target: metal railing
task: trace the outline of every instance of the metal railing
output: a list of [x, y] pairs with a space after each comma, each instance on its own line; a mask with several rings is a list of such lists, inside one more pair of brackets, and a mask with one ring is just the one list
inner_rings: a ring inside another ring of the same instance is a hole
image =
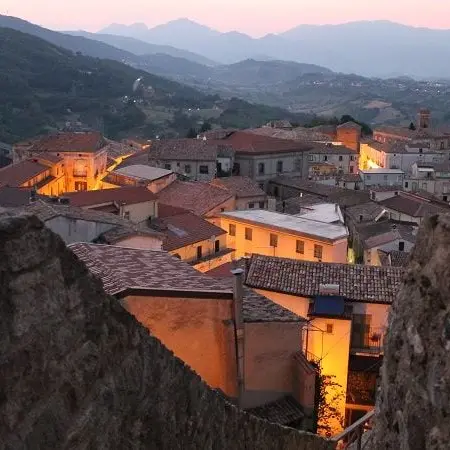
[[331, 438], [331, 441], [336, 444], [336, 450], [341, 450], [348, 449], [352, 445], [355, 450], [363, 450], [366, 443], [363, 443], [362, 437], [364, 433], [372, 429], [373, 425], [374, 409], [365, 415], [354, 423], [348, 427], [339, 434]]
[[360, 336], [353, 334], [351, 338], [351, 352], [357, 352], [375, 354], [379, 354], [383, 352], [384, 337], [386, 329], [383, 327], [374, 328], [370, 327], [364, 334]]

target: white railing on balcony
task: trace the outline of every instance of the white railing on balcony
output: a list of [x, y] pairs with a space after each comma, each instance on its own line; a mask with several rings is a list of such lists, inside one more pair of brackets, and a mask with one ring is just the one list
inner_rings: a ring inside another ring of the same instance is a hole
[[366, 446], [367, 441], [364, 441], [363, 436], [366, 432], [372, 430], [373, 424], [374, 410], [372, 410], [357, 421], [348, 427], [339, 434], [331, 438], [331, 441], [336, 444], [336, 450], [352, 449], [357, 450], [363, 450]]

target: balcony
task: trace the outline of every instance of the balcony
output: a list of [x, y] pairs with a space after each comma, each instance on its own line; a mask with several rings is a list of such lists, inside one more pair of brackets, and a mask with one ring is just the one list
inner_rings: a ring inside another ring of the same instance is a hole
[[354, 327], [351, 338], [351, 353], [356, 354], [381, 355], [384, 352], [383, 349], [385, 330], [386, 331], [384, 327], [375, 328], [373, 327], [367, 327], [362, 334], [360, 331], [359, 333], [355, 326]]

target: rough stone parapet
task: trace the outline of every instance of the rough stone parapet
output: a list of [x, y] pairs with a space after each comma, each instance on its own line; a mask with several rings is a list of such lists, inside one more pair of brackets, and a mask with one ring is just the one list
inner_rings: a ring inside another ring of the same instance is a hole
[[265, 422], [235, 408], [207, 387], [202, 380], [169, 351], [113, 299], [105, 294], [99, 281], [90, 275], [86, 268], [55, 234], [49, 230], [34, 216], [4, 214], [0, 219], [0, 450], [39, 449], [156, 449], [160, 450], [193, 449], [240, 449], [327, 450], [333, 447], [331, 443], [317, 436]]

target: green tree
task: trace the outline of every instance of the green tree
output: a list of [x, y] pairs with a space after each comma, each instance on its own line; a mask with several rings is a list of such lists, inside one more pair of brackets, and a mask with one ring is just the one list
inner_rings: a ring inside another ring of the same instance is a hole
[[212, 127], [210, 123], [208, 122], [204, 122], [201, 127], [200, 132], [202, 132], [203, 133], [208, 131], [211, 130]]
[[409, 130], [415, 131], [416, 129], [416, 128], [413, 122], [411, 122], [409, 126]]
[[315, 432], [320, 435], [330, 437], [332, 435], [336, 425], [344, 426], [344, 418], [341, 413], [339, 407], [345, 401], [343, 388], [336, 380], [335, 375], [324, 375], [321, 368], [317, 366], [316, 367], [318, 371], [316, 382], [316, 397], [315, 401], [316, 405], [315, 412], [316, 415], [315, 420], [316, 424], [315, 428]]
[[196, 129], [194, 128], [190, 128], [186, 136], [188, 138], [196, 138], [198, 134]]

